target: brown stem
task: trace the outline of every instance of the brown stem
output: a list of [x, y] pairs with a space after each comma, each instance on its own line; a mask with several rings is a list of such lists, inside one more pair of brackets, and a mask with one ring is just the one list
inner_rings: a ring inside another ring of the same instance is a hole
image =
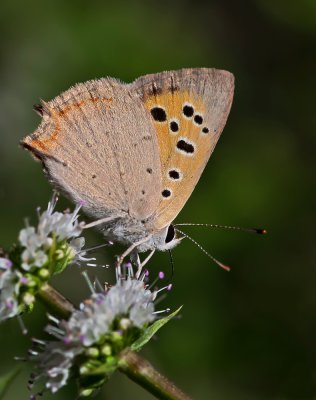
[[59, 317], [64, 319], [68, 319], [75, 310], [74, 305], [70, 302], [51, 286], [47, 284], [42, 286], [38, 293], [37, 292], [37, 297], [48, 307], [49, 311]]
[[127, 375], [131, 379], [146, 389], [156, 397], [159, 399], [172, 400], [192, 400], [165, 377], [155, 370], [153, 366], [146, 360], [141, 357], [136, 353], [126, 348], [121, 354], [119, 360], [119, 370]]

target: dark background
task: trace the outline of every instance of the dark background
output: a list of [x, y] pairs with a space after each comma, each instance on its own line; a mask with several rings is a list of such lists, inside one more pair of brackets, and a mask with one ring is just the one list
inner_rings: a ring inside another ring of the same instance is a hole
[[[143, 74], [185, 67], [217, 67], [234, 72], [236, 79], [236, 91], [232, 111], [222, 137], [194, 193], [176, 221], [181, 222], [204, 222], [268, 228], [269, 236], [261, 237], [244, 233], [193, 228], [186, 230], [216, 257], [234, 268], [227, 274], [211, 262], [191, 243], [185, 240], [174, 252], [176, 275], [174, 289], [162, 306], [174, 308], [184, 303], [182, 318], [168, 324], [142, 353], [160, 370], [196, 399], [316, 399], [315, 306], [315, 193], [314, 170], [316, 116], [316, 4], [315, 0], [287, 1], [150, 1], [34, 1], [22, 2], [10, 0], [1, 3], [0, 24], [1, 65], [0, 70], [0, 166], [0, 244], [6, 248], [15, 241], [27, 215], [35, 222], [35, 208], [40, 205], [44, 208], [51, 195], [51, 188], [41, 172], [41, 168], [17, 143], [36, 128], [40, 120], [31, 107], [41, 98], [49, 100], [77, 82], [110, 75], [128, 82]], [[0, 375], [15, 365], [12, 356], [24, 355], [30, 338], [23, 338], [16, 319], [0, 326]], [[151, 395], [117, 372], [96, 399], [152, 399]], [[54, 281], [62, 292], [77, 302], [89, 294], [78, 267], [73, 267]], [[38, 304], [34, 313], [24, 318], [32, 336], [42, 337], [46, 311]], [[26, 382], [28, 372], [26, 367], [7, 394], [5, 400], [28, 398]], [[170, 270], [167, 253], [155, 256], [150, 265], [153, 271]], [[77, 388], [73, 385], [57, 394], [54, 399], [74, 399]], [[96, 233], [90, 235], [89, 243], [101, 243], [102, 237]], [[102, 270], [99, 274], [103, 280], [111, 280], [111, 270]], [[122, 249], [118, 248], [107, 254], [108, 260]], [[68, 203], [63, 201], [59, 205], [61, 210]]]

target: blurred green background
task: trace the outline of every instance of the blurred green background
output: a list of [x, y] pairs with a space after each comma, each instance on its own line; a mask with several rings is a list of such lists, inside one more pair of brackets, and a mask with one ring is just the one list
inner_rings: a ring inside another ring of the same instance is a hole
[[[316, 61], [316, 1], [312, 0], [178, 1], [75, 1], [25, 1], [1, 1], [0, 26], [1, 64], [0, 69], [0, 121], [1, 127], [0, 166], [0, 243], [5, 248], [14, 242], [26, 216], [35, 222], [35, 207], [45, 207], [51, 195], [51, 188], [42, 173], [40, 165], [18, 146], [19, 140], [38, 126], [40, 119], [31, 108], [41, 98], [49, 100], [75, 83], [102, 76], [113, 76], [128, 82], [143, 74], [185, 67], [217, 67], [234, 72], [236, 79], [236, 93], [230, 117], [215, 152], [194, 193], [178, 218], [177, 222], [204, 222], [268, 228], [269, 235], [264, 237], [235, 232], [192, 228], [186, 230], [216, 257], [234, 268], [228, 274], [215, 265], [187, 240], [174, 250], [175, 274], [174, 289], [162, 306], [175, 307], [184, 304], [182, 318], [167, 325], [142, 354], [195, 399], [316, 399], [316, 322], [314, 216], [315, 201]], [[29, 337], [22, 337], [17, 321], [13, 320], [0, 325], [0, 375], [14, 365], [13, 356], [24, 355], [29, 345]], [[153, 397], [118, 372], [96, 399], [149, 399]], [[76, 303], [89, 294], [78, 267], [71, 267], [63, 276], [55, 279], [55, 285]], [[32, 336], [43, 337], [42, 328], [45, 322], [45, 310], [39, 305], [33, 314], [24, 318]], [[5, 400], [29, 398], [26, 383], [28, 372], [27, 366], [5, 396]], [[151, 262], [152, 271], [170, 270], [168, 254], [159, 254]], [[76, 387], [72, 386], [55, 395], [56, 399], [76, 399]], [[96, 233], [89, 236], [89, 244], [100, 243], [103, 239]], [[111, 271], [99, 271], [100, 280], [111, 280]], [[108, 260], [121, 249], [117, 248], [107, 254]], [[59, 207], [66, 207], [67, 201], [61, 201]]]

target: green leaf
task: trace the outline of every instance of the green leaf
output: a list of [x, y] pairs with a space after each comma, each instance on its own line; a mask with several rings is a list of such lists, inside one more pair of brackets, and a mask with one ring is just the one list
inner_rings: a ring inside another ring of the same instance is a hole
[[182, 306], [175, 311], [169, 315], [165, 317], [158, 320], [148, 327], [140, 338], [135, 341], [131, 346], [131, 350], [134, 351], [139, 351], [152, 337], [157, 331], [174, 317], [178, 314], [182, 307]]
[[1, 376], [0, 377], [0, 399], [4, 399], [3, 398], [10, 385], [13, 381], [16, 376], [17, 376], [21, 369], [21, 367], [16, 367], [6, 374]]

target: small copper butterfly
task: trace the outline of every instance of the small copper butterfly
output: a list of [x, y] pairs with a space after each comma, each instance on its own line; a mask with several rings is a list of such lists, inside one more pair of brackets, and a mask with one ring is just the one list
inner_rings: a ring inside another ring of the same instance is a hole
[[200, 68], [165, 72], [142, 76], [129, 85], [112, 78], [93, 80], [76, 85], [49, 102], [43, 102], [35, 108], [42, 117], [42, 122], [35, 132], [23, 140], [22, 144], [42, 162], [49, 180], [75, 202], [82, 202], [85, 212], [96, 220], [85, 227], [98, 225], [109, 239], [129, 246], [122, 256], [121, 260], [130, 253], [171, 249], [180, 241], [172, 224], [194, 189], [221, 134], [231, 107], [234, 89], [234, 78], [232, 74], [223, 70]]

